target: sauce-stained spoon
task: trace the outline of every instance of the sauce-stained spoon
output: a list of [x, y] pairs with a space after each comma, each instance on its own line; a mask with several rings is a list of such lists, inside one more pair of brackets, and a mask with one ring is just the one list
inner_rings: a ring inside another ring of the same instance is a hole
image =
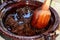
[[51, 13], [49, 9], [51, 0], [45, 0], [40, 10], [40, 8], [39, 8], [34, 11], [32, 18], [31, 25], [36, 28], [41, 29], [41, 28], [45, 28], [46, 26], [49, 22], [51, 15]]

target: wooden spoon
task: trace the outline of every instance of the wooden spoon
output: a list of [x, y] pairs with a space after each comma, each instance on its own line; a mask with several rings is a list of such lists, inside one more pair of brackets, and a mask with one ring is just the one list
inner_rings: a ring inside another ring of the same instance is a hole
[[34, 11], [31, 23], [32, 26], [39, 29], [41, 28], [45, 28], [46, 26], [49, 22], [51, 15], [51, 13], [49, 9], [50, 3], [51, 0], [45, 0], [45, 1], [42, 6], [41, 9], [37, 9]]

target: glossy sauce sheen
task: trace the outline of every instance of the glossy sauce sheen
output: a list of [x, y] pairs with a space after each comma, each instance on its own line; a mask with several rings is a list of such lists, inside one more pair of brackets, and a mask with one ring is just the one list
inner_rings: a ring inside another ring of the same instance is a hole
[[[25, 2], [19, 2], [19, 3], [12, 4], [10, 6], [8, 5], [8, 9], [9, 7], [12, 7], [12, 9], [8, 10], [4, 16], [3, 18], [3, 23], [4, 23], [6, 29], [12, 33], [16, 35], [19, 35], [19, 36], [34, 36], [34, 35], [39, 35], [49, 29], [48, 29], [50, 25], [53, 25], [51, 23], [52, 20], [50, 20], [49, 24], [47, 26], [46, 28], [38, 29], [31, 25], [31, 22], [33, 23], [36, 20], [32, 21], [32, 16], [35, 19], [34, 17], [36, 16], [33, 16], [33, 13], [35, 9], [39, 8], [41, 6], [42, 3], [39, 2], [29, 2], [28, 6]], [[33, 24], [33, 25], [36, 25], [36, 24]], [[16, 6], [14, 7], [14, 6]], [[38, 18], [38, 19], [40, 19]], [[37, 16], [38, 17], [38, 16]], [[39, 21], [38, 21], [39, 22]], [[46, 24], [46, 23], [45, 23]], [[38, 25], [38, 24], [37, 25]], [[48, 28], [47, 27], [48, 27]]]

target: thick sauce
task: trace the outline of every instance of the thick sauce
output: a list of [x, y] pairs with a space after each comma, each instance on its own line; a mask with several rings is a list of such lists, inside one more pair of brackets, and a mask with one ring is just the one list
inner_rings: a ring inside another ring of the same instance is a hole
[[[19, 35], [19, 36], [33, 36], [33, 35], [38, 35], [46, 31], [48, 28], [47, 27], [42, 29], [38, 29], [31, 26], [31, 19], [32, 19], [32, 16], [35, 9], [41, 6], [41, 3], [40, 2], [34, 2], [32, 4], [26, 5], [26, 4], [23, 4], [24, 2], [23, 3], [22, 2], [19, 3], [17, 3], [21, 5], [18, 5], [18, 7], [16, 7], [14, 9], [9, 10], [8, 12], [6, 12], [5, 16], [3, 17], [3, 23], [4, 23], [6, 29], [7, 28], [7, 30], [16, 35]], [[49, 24], [47, 25], [49, 27], [51, 23], [50, 21]], [[15, 5], [16, 6], [17, 4], [15, 4], [12, 7]], [[13, 12], [12, 10], [14, 10]], [[35, 5], [35, 4], [37, 4]], [[23, 4], [23, 5], [22, 5]]]

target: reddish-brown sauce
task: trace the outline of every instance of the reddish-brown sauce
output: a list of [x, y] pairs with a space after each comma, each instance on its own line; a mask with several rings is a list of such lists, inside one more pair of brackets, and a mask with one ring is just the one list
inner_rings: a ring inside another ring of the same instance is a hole
[[[33, 35], [37, 35], [42, 33], [45, 32], [48, 28], [46, 27], [46, 28], [38, 29], [31, 26], [31, 20], [33, 16], [32, 16], [35, 9], [41, 6], [41, 3], [38, 2], [35, 3], [38, 4], [38, 6], [31, 4], [29, 5], [24, 4], [22, 5], [20, 4], [20, 7], [18, 7], [19, 5], [17, 5], [18, 6], [8, 11], [8, 12], [6, 12], [5, 16], [3, 17], [3, 23], [4, 23], [6, 29], [7, 28], [7, 30], [16, 35], [19, 35], [19, 36], [33, 36]], [[47, 25], [49, 27], [50, 24], [51, 24], [51, 22], [49, 22], [49, 24]], [[12, 5], [13, 7], [16, 4]], [[14, 10], [13, 12], [12, 10]], [[21, 3], [21, 2], [20, 2]], [[10, 5], [11, 6], [11, 5]]]

